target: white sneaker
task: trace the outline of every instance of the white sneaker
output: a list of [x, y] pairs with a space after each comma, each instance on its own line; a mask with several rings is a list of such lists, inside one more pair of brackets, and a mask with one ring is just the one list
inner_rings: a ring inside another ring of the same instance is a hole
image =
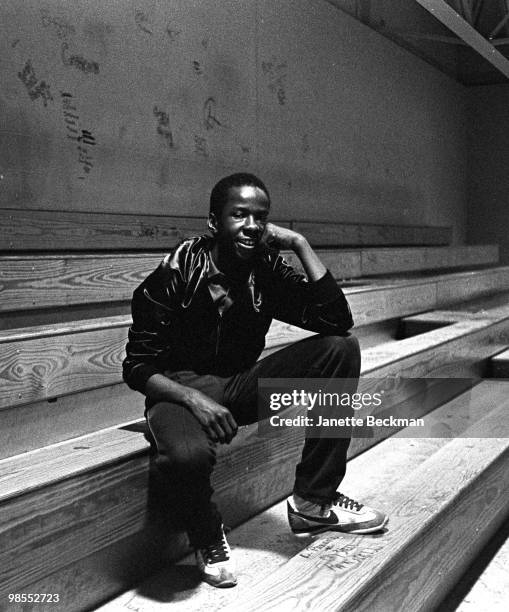
[[287, 500], [288, 520], [293, 533], [313, 533], [331, 530], [360, 534], [372, 533], [383, 529], [388, 521], [388, 517], [383, 513], [358, 502], [338, 492], [330, 504], [314, 504], [294, 495]]
[[231, 555], [231, 550], [225, 536], [223, 526], [221, 526], [221, 540], [206, 547], [195, 550], [195, 555], [198, 568], [202, 576], [202, 579], [213, 586], [221, 588], [234, 587], [237, 583], [237, 579], [235, 573], [235, 564]]

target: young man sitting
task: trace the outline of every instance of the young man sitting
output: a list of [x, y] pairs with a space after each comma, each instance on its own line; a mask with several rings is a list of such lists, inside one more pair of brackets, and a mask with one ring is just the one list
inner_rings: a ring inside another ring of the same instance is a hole
[[[358, 340], [347, 332], [354, 325], [346, 298], [305, 238], [297, 232], [269, 223], [270, 196], [264, 184], [252, 174], [234, 174], [219, 181], [211, 192], [208, 226], [212, 236], [202, 236], [182, 241], [134, 292], [132, 303], [133, 320], [123, 366], [126, 384], [146, 395], [146, 418], [157, 448], [157, 464], [172, 491], [178, 491], [179, 507], [203, 579], [218, 588], [236, 585], [235, 569], [218, 509], [212, 501], [213, 490], [210, 483], [217, 443], [230, 443], [240, 426], [258, 421], [258, 378], [334, 378], [345, 392], [354, 393], [361, 368]], [[293, 495], [288, 499], [288, 519], [293, 532], [311, 532], [329, 529], [368, 534], [384, 528], [388, 517], [336, 491], [345, 473], [349, 438], [308, 437], [296, 473]], [[264, 347], [266, 334], [273, 318], [318, 333], [257, 361]], [[277, 252], [281, 249], [292, 250], [301, 262], [306, 274], [297, 273]]]

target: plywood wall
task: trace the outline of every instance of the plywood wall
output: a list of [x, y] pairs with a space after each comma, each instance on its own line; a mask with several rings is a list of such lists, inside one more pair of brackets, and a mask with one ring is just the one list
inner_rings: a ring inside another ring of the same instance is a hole
[[269, 185], [278, 217], [354, 222], [453, 225], [457, 241], [464, 232], [466, 167], [464, 88], [323, 0], [25, 0], [4, 0], [0, 7], [0, 176], [0, 207], [39, 210], [198, 216], [207, 214], [209, 188], [224, 174], [240, 170], [257, 172]]

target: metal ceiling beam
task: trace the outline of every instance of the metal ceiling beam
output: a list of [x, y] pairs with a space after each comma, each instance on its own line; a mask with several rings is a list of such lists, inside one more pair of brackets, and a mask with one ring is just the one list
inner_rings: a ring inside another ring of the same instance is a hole
[[476, 0], [478, 1], [474, 3], [473, 14], [473, 24], [475, 27], [475, 25], [478, 21], [484, 1], [485, 0]]
[[503, 19], [499, 22], [492, 32], [489, 34], [488, 38], [491, 42], [495, 37], [506, 24], [509, 20], [509, 14], [506, 14]]
[[[404, 31], [393, 30], [392, 33], [404, 39], [410, 39], [423, 40], [443, 43], [448, 44], [463, 46], [467, 46], [467, 44], [461, 39], [455, 36], [448, 36], [438, 35], [423, 33], [419, 33]], [[494, 44], [497, 41], [493, 41]]]
[[461, 0], [461, 4], [462, 8], [463, 16], [467, 22], [471, 25], [473, 25], [473, 13], [472, 6], [469, 1], [470, 0]]
[[414, 0], [433, 15], [438, 20], [466, 42], [469, 46], [486, 59], [509, 79], [509, 61], [488, 41], [468, 23], [452, 8], [443, 0]]

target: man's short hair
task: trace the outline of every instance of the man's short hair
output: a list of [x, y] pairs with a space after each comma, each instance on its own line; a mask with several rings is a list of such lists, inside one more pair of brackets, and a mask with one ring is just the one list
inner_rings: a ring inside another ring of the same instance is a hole
[[265, 193], [270, 203], [270, 196], [267, 188], [261, 180], [253, 174], [249, 173], [235, 173], [221, 179], [212, 189], [210, 197], [210, 212], [215, 214], [216, 216], [220, 215], [224, 206], [227, 201], [229, 193], [229, 189], [233, 187], [250, 186], [257, 187]]

